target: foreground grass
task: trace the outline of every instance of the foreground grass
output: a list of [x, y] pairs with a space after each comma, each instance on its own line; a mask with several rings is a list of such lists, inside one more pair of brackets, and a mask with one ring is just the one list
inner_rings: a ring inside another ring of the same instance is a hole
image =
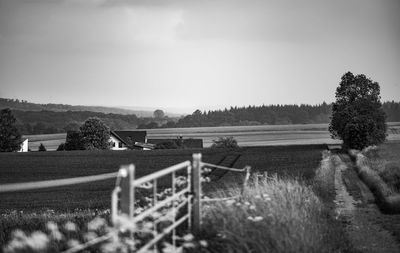
[[[312, 186], [307, 186], [294, 179], [280, 179], [276, 177], [270, 178], [264, 177], [258, 181], [258, 185], [252, 185], [242, 194], [238, 200], [229, 200], [210, 204], [203, 207], [204, 213], [204, 225], [200, 237], [208, 242], [210, 246], [206, 252], [337, 252], [352, 251], [344, 235], [340, 222], [335, 219], [333, 210], [326, 207], [314, 192]], [[220, 193], [220, 197], [240, 194], [239, 189], [233, 189], [229, 192]], [[330, 172], [320, 178], [330, 179]], [[324, 192], [325, 196], [329, 193]]]
[[378, 147], [370, 147], [362, 151], [365, 156], [366, 156], [368, 164], [371, 169], [375, 170], [388, 186], [392, 192], [400, 194], [400, 143], [393, 143], [389, 144], [384, 144]]

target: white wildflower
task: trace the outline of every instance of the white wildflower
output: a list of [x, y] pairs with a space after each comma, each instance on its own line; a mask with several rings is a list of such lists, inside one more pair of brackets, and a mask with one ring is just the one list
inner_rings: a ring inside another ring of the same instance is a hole
[[58, 225], [55, 223], [51, 221], [50, 221], [48, 222], [47, 222], [46, 226], [48, 230], [53, 231], [58, 230]]
[[253, 221], [257, 222], [263, 220], [263, 217], [261, 216], [257, 216], [255, 217], [254, 217]]
[[188, 234], [187, 234], [184, 236], [183, 237], [184, 241], [190, 241], [194, 240], [194, 236], [190, 233]]
[[88, 229], [89, 231], [93, 231], [97, 230], [106, 225], [106, 221], [103, 218], [97, 217], [96, 218], [89, 222], [88, 225]]
[[205, 240], [200, 240], [199, 243], [202, 247], [208, 247], [208, 242]]
[[76, 224], [70, 221], [67, 221], [64, 225], [65, 230], [72, 232], [77, 230], [77, 228]]
[[229, 205], [231, 205], [235, 203], [237, 201], [233, 199], [228, 199], [230, 200], [226, 200], [226, 204]]
[[76, 247], [76, 246], [80, 245], [80, 242], [78, 240], [74, 239], [69, 239], [71, 240], [68, 240], [67, 244], [68, 248]]
[[256, 209], [255, 205], [250, 205], [249, 209], [252, 210], [256, 210]]
[[88, 232], [86, 233], [85, 233], [83, 237], [84, 237], [85, 241], [90, 241], [98, 237], [98, 235], [94, 232]]
[[195, 247], [194, 243], [190, 242], [185, 242], [183, 245], [184, 248], [195, 248]]

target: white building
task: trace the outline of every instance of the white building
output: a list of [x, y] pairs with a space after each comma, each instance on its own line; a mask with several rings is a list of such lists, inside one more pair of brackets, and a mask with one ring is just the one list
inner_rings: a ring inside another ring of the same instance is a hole
[[145, 131], [111, 131], [110, 135], [111, 149], [114, 150], [127, 150], [129, 145], [133, 149], [146, 150], [153, 149], [155, 145], [147, 144], [147, 132]]
[[28, 139], [26, 139], [21, 143], [21, 147], [19, 151], [17, 152], [28, 152]]

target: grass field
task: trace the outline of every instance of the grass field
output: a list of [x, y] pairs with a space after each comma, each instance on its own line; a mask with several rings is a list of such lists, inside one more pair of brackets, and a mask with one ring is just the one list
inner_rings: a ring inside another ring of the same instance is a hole
[[[224, 136], [234, 136], [240, 146], [291, 145], [326, 144], [340, 143], [340, 141], [331, 139], [328, 129], [328, 124], [302, 124], [300, 125], [271, 125], [249, 126], [206, 127], [190, 128], [149, 129], [147, 130], [148, 134], [147, 138], [175, 138], [180, 135], [185, 138], [199, 138], [203, 139], [204, 147], [209, 147], [214, 139]], [[60, 134], [26, 135], [24, 137], [29, 139], [29, 148], [33, 151], [37, 151], [41, 142], [49, 150], [56, 150], [60, 143], [65, 142], [66, 134], [61, 132]], [[388, 140], [400, 140], [400, 123], [396, 122], [388, 122]]]
[[[89, 151], [10, 153], [0, 154], [0, 183], [9, 183], [57, 179], [99, 174], [117, 171], [121, 164], [135, 163], [136, 169], [136, 178], [186, 160], [190, 160], [193, 152], [202, 152], [204, 162], [217, 164], [230, 153], [239, 154], [240, 157], [233, 166], [239, 168], [249, 165], [253, 167], [253, 171], [267, 171], [271, 173], [287, 174], [298, 176], [304, 176], [307, 180], [314, 176], [314, 169], [318, 166], [324, 146], [320, 145], [311, 145], [309, 146], [275, 147], [246, 147], [234, 151], [207, 149], [197, 150], [170, 150], [142, 151]], [[94, 183], [40, 190], [27, 192], [0, 194], [0, 210], [27, 210], [38, 209], [73, 210], [77, 208], [109, 208], [111, 191], [116, 180], [106, 180]]]

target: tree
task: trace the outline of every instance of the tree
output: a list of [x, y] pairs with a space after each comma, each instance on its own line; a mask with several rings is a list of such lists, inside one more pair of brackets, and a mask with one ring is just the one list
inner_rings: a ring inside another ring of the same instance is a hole
[[0, 111], [0, 152], [8, 152], [17, 151], [21, 148], [22, 138], [21, 140], [21, 135], [19, 131], [16, 126], [16, 120], [12, 113], [10, 109], [7, 108]]
[[165, 115], [164, 111], [163, 111], [159, 109], [158, 109], [154, 111], [153, 114], [154, 118], [158, 119], [162, 119], [166, 116]]
[[57, 149], [57, 151], [62, 151], [66, 150], [65, 147], [65, 143], [61, 143], [61, 145], [60, 143]]
[[46, 151], [46, 148], [45, 147], [41, 142], [39, 147], [38, 150], [39, 151], [43, 152]]
[[223, 148], [234, 149], [239, 147], [235, 138], [234, 140], [234, 137], [230, 136], [232, 137], [219, 137], [218, 139], [214, 140], [213, 139], [213, 143], [211, 147], [212, 148]]
[[109, 127], [102, 122], [99, 118], [95, 117], [91, 117], [86, 120], [80, 128], [81, 135], [83, 144], [85, 148], [89, 150], [108, 149], [111, 147], [109, 142], [110, 136], [110, 131]]
[[380, 97], [380, 87], [378, 83], [373, 81], [362, 74], [354, 76], [350, 71], [342, 76], [340, 84], [336, 91], [336, 101], [332, 106], [332, 115], [329, 130], [333, 138], [337, 138], [343, 140], [344, 148], [361, 149], [368, 146], [380, 144], [386, 140], [386, 116], [382, 108]]
[[73, 150], [84, 150], [85, 148], [82, 139], [81, 133], [78, 131], [68, 131], [67, 133], [66, 140], [65, 144], [64, 149], [68, 151]]

